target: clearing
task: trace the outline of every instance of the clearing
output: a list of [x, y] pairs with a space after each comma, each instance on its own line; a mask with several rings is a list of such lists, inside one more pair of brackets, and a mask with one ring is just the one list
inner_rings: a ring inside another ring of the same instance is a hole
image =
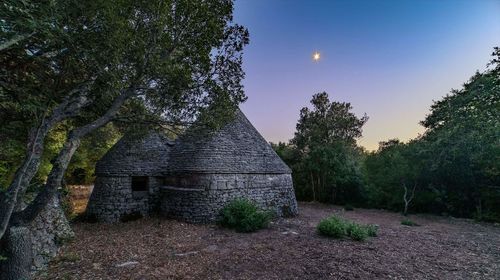
[[[417, 227], [404, 226], [400, 224], [402, 218], [400, 214], [379, 210], [357, 209], [347, 212], [338, 207], [313, 203], [299, 203], [299, 217], [275, 221], [268, 229], [249, 234], [238, 233], [212, 225], [195, 225], [159, 218], [147, 218], [132, 222], [115, 224], [100, 224], [78, 223], [73, 225], [76, 235], [75, 241], [63, 247], [59, 256], [51, 265], [48, 272], [37, 279], [500, 279], [500, 228], [492, 225], [475, 223], [470, 220], [421, 215], [410, 215], [411, 219], [421, 225]], [[380, 225], [379, 236], [363, 242], [330, 239], [319, 236], [314, 229], [319, 220], [334, 213], [354, 221]]]

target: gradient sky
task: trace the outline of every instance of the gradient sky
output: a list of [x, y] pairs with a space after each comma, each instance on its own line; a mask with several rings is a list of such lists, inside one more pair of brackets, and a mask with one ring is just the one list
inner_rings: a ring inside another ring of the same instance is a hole
[[[392, 138], [398, 138], [405, 141], [415, 137], [424, 129], [417, 123], [425, 117], [433, 100], [438, 100], [453, 88], [458, 88], [473, 75], [476, 70], [484, 70], [494, 46], [500, 46], [500, 0], [434, 0], [407, 1], [403, 0], [371, 1], [344, 0], [340, 1], [284, 0], [236, 0], [234, 20], [250, 30], [250, 44], [245, 50], [243, 66], [246, 72], [244, 83], [248, 100], [241, 107], [249, 119], [268, 141], [287, 141], [293, 137], [300, 108], [308, 105], [313, 94], [324, 91], [328, 92], [332, 100], [350, 102], [359, 116], [366, 113], [370, 118], [364, 129], [364, 135], [358, 143], [370, 150], [378, 148], [378, 142]], [[322, 53], [322, 59], [315, 64], [312, 60], [312, 53], [317, 50]]]

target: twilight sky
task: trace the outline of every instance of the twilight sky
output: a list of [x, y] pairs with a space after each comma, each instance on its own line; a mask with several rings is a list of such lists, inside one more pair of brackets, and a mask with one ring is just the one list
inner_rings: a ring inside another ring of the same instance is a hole
[[[245, 51], [243, 64], [246, 72], [245, 89], [248, 99], [241, 107], [249, 119], [268, 141], [287, 141], [293, 137], [300, 108], [308, 106], [312, 95], [326, 90], [333, 100], [350, 102], [359, 116], [366, 112], [370, 118], [364, 129], [364, 135], [358, 143], [370, 150], [377, 148], [379, 141], [395, 138], [406, 140], [413, 138], [423, 131], [418, 122], [425, 117], [433, 100], [437, 100], [448, 93], [452, 88], [458, 88], [477, 70], [484, 70], [494, 46], [500, 46], [500, 0], [414, 0], [364, 0], [236, 0], [234, 20], [250, 30], [250, 44]], [[321, 59], [318, 63], [311, 60], [314, 50], [321, 52]]]

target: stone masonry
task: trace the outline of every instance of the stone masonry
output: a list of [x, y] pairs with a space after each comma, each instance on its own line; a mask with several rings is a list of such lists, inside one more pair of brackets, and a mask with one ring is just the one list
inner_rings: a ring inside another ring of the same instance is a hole
[[[174, 142], [156, 131], [141, 138], [124, 136], [96, 165], [97, 180], [87, 208], [87, 213], [104, 222], [115, 222], [127, 215], [134, 213], [145, 215], [159, 211], [163, 215], [191, 222], [203, 223], [217, 221], [221, 209], [230, 201], [237, 198], [246, 198], [254, 201], [263, 208], [271, 210], [278, 216], [292, 216], [298, 213], [291, 175], [291, 171], [242, 113], [238, 111], [234, 120], [217, 131], [205, 131], [189, 130]], [[143, 185], [133, 182], [147, 182], [147, 186]]]

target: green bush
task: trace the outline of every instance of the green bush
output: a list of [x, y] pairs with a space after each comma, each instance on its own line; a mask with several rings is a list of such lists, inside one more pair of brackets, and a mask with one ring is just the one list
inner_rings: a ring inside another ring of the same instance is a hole
[[372, 237], [376, 237], [378, 234], [378, 227], [377, 225], [373, 225], [369, 224], [371, 225], [366, 225], [366, 229], [368, 234], [368, 236]]
[[249, 200], [245, 199], [236, 199], [229, 203], [222, 209], [221, 214], [222, 218], [220, 222], [222, 226], [234, 229], [239, 232], [253, 232], [263, 228], [267, 227], [271, 218], [271, 214], [269, 212], [260, 210], [257, 205], [253, 202]]
[[405, 219], [401, 221], [401, 224], [407, 226], [418, 226], [418, 224], [408, 219]]
[[353, 223], [351, 223], [351, 224], [349, 227], [349, 237], [357, 241], [363, 241], [367, 239], [368, 238], [368, 234], [367, 230], [365, 226]]
[[329, 237], [336, 238], [341, 238], [348, 237], [354, 240], [358, 241], [362, 241], [366, 240], [369, 236], [373, 237], [377, 236], [378, 227], [375, 225], [363, 225], [350, 221], [348, 221], [336, 216], [331, 216], [322, 220], [321, 220], [317, 227], [319, 234]]
[[338, 238], [342, 238], [346, 236], [347, 234], [345, 221], [337, 217], [333, 216], [331, 216], [331, 217], [321, 220], [317, 227], [318, 232], [322, 235], [329, 237]]

